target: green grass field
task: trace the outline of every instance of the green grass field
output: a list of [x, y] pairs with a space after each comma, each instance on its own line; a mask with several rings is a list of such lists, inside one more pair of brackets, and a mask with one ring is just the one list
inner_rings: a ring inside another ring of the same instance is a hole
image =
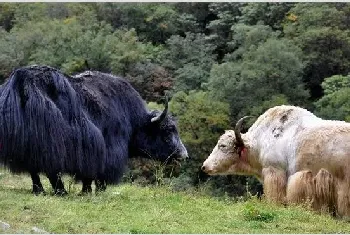
[[[127, 184], [108, 187], [106, 192], [99, 195], [78, 196], [81, 184], [70, 184], [70, 196], [60, 197], [49, 195], [34, 196], [30, 193], [31, 182], [29, 177], [24, 175], [13, 175], [5, 171], [0, 171], [0, 221], [8, 223], [11, 227], [5, 231], [0, 229], [0, 233], [32, 233], [32, 227], [36, 227], [51, 233], [350, 233], [350, 223], [340, 220], [336, 220], [326, 215], [319, 215], [301, 207], [287, 207], [272, 205], [254, 198], [244, 202], [235, 202], [229, 198], [214, 198], [207, 196], [200, 192], [174, 192], [165, 187], [143, 187]], [[49, 191], [48, 181], [44, 178], [44, 187]], [[65, 178], [66, 189], [69, 185], [69, 178]]]

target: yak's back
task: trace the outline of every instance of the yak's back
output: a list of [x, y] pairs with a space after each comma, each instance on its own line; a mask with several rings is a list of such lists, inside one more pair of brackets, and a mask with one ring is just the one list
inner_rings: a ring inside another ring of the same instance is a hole
[[312, 113], [305, 109], [300, 107], [288, 105], [282, 105], [280, 106], [276, 106], [267, 110], [266, 112], [259, 116], [255, 123], [250, 127], [249, 132], [256, 134], [271, 134], [275, 137], [278, 137], [290, 129], [297, 131], [312, 125], [322, 122], [322, 119], [319, 118]]
[[110, 74], [94, 71], [87, 71], [70, 78], [71, 83], [76, 91], [79, 93], [84, 101], [84, 104], [89, 111], [89, 113], [101, 122], [104, 122], [106, 118], [118, 119], [119, 120], [125, 122], [135, 121], [141, 117], [145, 116], [147, 112], [144, 102], [138, 92], [124, 79]]

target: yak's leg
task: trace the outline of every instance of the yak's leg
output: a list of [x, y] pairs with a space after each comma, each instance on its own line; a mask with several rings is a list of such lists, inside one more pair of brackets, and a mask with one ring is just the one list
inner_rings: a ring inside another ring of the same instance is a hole
[[336, 186], [337, 181], [335, 177], [329, 172], [325, 169], [321, 168], [317, 174], [314, 178], [315, 190], [315, 196], [314, 205], [313, 205], [316, 210], [323, 211], [329, 213], [330, 213], [334, 216], [338, 215], [337, 214], [337, 184]]
[[61, 178], [61, 176], [58, 172], [58, 174], [48, 174], [47, 178], [48, 177], [54, 191], [55, 195], [57, 195], [62, 196], [67, 194], [67, 192], [64, 187], [64, 185]]
[[286, 173], [284, 170], [279, 169], [269, 166], [271, 167], [263, 168], [262, 172], [263, 178], [263, 183], [264, 193], [267, 200], [279, 203], [285, 203], [286, 191], [287, 180]]
[[348, 180], [343, 180], [339, 182], [338, 181], [338, 186], [337, 205], [337, 211], [339, 215], [340, 216], [345, 218], [346, 219], [350, 219], [350, 187], [349, 183], [350, 183]]
[[310, 205], [313, 203], [314, 199], [315, 188], [314, 187], [314, 180], [312, 172], [308, 170], [303, 170], [305, 171], [300, 171], [290, 176], [288, 180], [287, 191], [286, 199], [288, 204], [297, 204], [310, 203]]
[[96, 192], [97, 193], [105, 191], [107, 187], [106, 182], [104, 179], [100, 178], [99, 178], [95, 180]]
[[92, 189], [91, 185], [92, 183], [92, 179], [84, 178], [82, 181], [83, 187], [82, 185], [82, 190], [81, 194], [83, 195], [84, 194], [92, 193]]
[[31, 175], [32, 183], [32, 192], [36, 195], [38, 195], [42, 193], [45, 194], [45, 192], [40, 180], [39, 174], [36, 172], [31, 172], [30, 175]]

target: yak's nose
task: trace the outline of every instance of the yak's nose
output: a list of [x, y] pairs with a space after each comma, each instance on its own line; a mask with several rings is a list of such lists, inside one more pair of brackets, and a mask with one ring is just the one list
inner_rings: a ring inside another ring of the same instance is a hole
[[190, 158], [188, 154], [187, 150], [183, 145], [183, 147], [180, 153], [181, 159], [184, 159], [185, 160]]
[[214, 173], [214, 171], [210, 165], [208, 167], [208, 164], [203, 164], [201, 168], [202, 171], [210, 175]]
[[190, 159], [189, 155], [187, 154], [185, 155], [184, 155], [181, 157], [185, 160]]
[[212, 173], [212, 169], [211, 171], [210, 167], [203, 165], [201, 168], [202, 171], [208, 174], [211, 174]]

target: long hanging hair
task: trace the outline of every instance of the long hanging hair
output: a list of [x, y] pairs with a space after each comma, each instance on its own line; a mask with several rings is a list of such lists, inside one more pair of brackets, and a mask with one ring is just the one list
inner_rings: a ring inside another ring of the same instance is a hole
[[0, 87], [0, 162], [14, 172], [43, 172], [49, 174], [60, 172], [75, 174], [79, 174], [85, 177], [93, 178], [104, 172], [105, 152], [105, 143], [101, 131], [96, 127], [83, 107], [81, 101], [65, 75], [53, 68], [45, 66], [31, 66], [14, 70], [7, 81]]

